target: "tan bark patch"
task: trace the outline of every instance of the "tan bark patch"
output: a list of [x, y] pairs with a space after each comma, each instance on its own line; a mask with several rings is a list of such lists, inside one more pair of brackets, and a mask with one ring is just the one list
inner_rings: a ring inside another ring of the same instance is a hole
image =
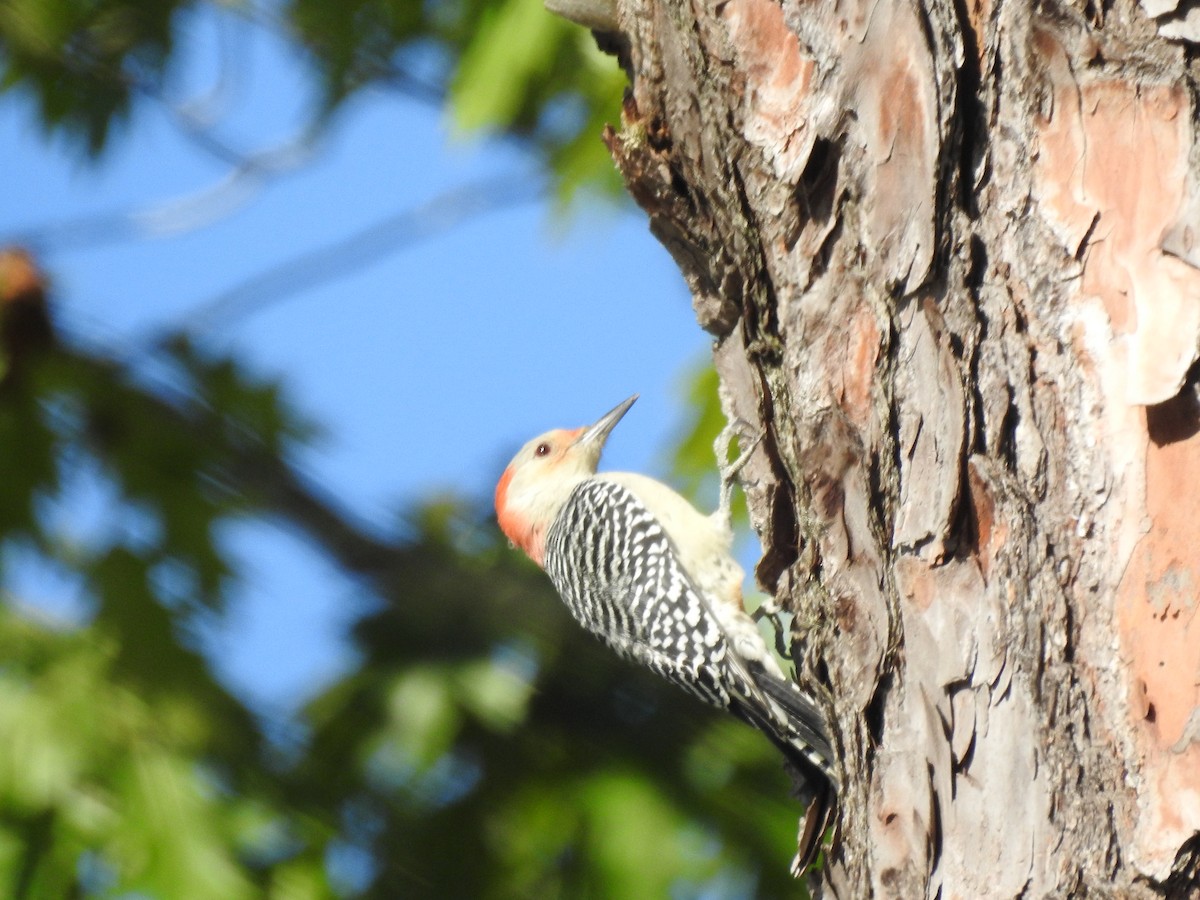
[[1146, 412], [1128, 404], [1157, 404], [1176, 396], [1196, 355], [1200, 324], [1200, 270], [1163, 250], [1164, 236], [1176, 232], [1187, 207], [1190, 102], [1176, 85], [1143, 86], [1114, 80], [1077, 86], [1056, 42], [1044, 36], [1034, 44], [1051, 72], [1053, 110], [1038, 122], [1040, 155], [1035, 167], [1036, 194], [1047, 221], [1083, 266], [1074, 304], [1080, 361], [1092, 367], [1103, 398], [1103, 425], [1097, 435], [1114, 467], [1113, 494], [1103, 513], [1113, 540], [1112, 569], [1119, 583], [1113, 607], [1119, 658], [1128, 667], [1116, 717], [1129, 719], [1135, 744], [1129, 763], [1137, 784], [1139, 809], [1129, 858], [1140, 871], [1164, 878], [1181, 843], [1200, 827], [1200, 747], [1188, 733], [1200, 700], [1200, 626], [1195, 611], [1200, 583], [1200, 532], [1189, 496], [1200, 481], [1200, 436], [1165, 421], [1162, 406], [1148, 411], [1170, 438], [1148, 441]]
[[884, 264], [884, 276], [904, 283], [909, 291], [921, 283], [930, 267], [934, 246], [933, 220], [936, 173], [938, 112], [931, 61], [922, 28], [909, 4], [871, 3], [862, 43], [847, 42], [844, 54], [845, 64], [852, 74], [847, 82], [853, 92], [847, 104], [859, 119], [868, 156], [873, 162], [874, 184], [867, 186], [873, 199], [864, 209], [869, 217], [869, 232]]
[[930, 562], [942, 560], [959, 498], [961, 480], [959, 467], [965, 434], [962, 416], [964, 393], [939, 313], [931, 304], [913, 305], [901, 319], [900, 354], [905, 361], [895, 381], [917, 401], [902, 408], [899, 417], [900, 502], [892, 535], [894, 547], [917, 548]]
[[940, 565], [930, 565], [928, 561], [913, 555], [904, 555], [896, 558], [894, 570], [897, 589], [907, 604], [903, 608], [907, 635], [928, 633], [930, 643], [925, 647], [918, 639], [909, 643], [910, 665], [933, 697], [948, 685], [970, 680], [978, 673], [982, 680], [990, 680], [1001, 665], [1004, 649], [996, 643], [994, 630], [979, 627], [978, 622], [999, 622], [1001, 616], [996, 599], [988, 595], [978, 565], [972, 560], [956, 560]]
[[898, 558], [895, 564], [895, 571], [897, 586], [902, 597], [913, 605], [915, 609], [925, 613], [934, 602], [936, 585], [933, 578], [931, 568], [923, 561], [917, 558], [905, 555]]
[[969, 496], [975, 520], [977, 553], [976, 559], [985, 583], [989, 580], [992, 565], [998, 553], [1007, 541], [1009, 532], [1008, 525], [1003, 521], [997, 521], [995, 499], [989, 483], [975, 460], [969, 460], [967, 469]]
[[[907, 756], [907, 765], [891, 765], [883, 799], [888, 810], [903, 809], [903, 781], [911, 794], [930, 786], [940, 824], [957, 838], [943, 845], [939, 869], [959, 889], [950, 896], [1014, 896], [1032, 879], [1035, 849], [1051, 840], [1045, 826], [1050, 797], [1028, 736], [1044, 713], [1030, 697], [1026, 678], [1012, 679], [1013, 662], [1006, 663], [1006, 648], [997, 636], [1004, 620], [999, 598], [989, 593], [978, 567], [971, 560], [956, 560], [935, 567], [916, 556], [900, 556], [894, 564], [896, 586], [902, 598], [907, 669], [902, 723], [893, 728], [890, 748]], [[905, 845], [876, 823], [872, 835], [885, 843], [879, 858], [890, 863]], [[998, 821], [1029, 838], [1020, 841], [990, 842]], [[908, 817], [929, 824], [922, 806], [914, 802]], [[916, 831], [900, 816], [901, 835]], [[897, 847], [887, 851], [889, 837]]]

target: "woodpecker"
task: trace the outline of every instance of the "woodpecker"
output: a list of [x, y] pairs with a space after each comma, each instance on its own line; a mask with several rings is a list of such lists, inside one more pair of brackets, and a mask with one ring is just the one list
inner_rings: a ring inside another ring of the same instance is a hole
[[733, 536], [728, 507], [734, 478], [744, 458], [723, 471], [722, 502], [716, 514], [705, 516], [671, 488], [645, 475], [623, 472], [596, 472], [608, 435], [637, 399], [635, 394], [590, 426], [549, 431], [525, 443], [501, 476], [495, 494], [496, 517], [505, 536], [546, 572], [575, 620], [618, 654], [648, 668], [708, 704], [724, 709], [763, 732], [779, 749], [804, 782], [807, 807], [793, 871], [800, 875], [815, 855], [832, 814], [837, 782], [828, 724], [818, 705], [783, 673], [742, 603], [743, 570], [730, 554]]

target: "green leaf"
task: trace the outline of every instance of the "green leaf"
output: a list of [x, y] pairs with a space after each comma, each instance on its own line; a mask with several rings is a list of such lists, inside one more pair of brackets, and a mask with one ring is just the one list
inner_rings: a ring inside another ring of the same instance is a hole
[[508, 732], [519, 726], [525, 717], [528, 703], [533, 691], [533, 684], [512, 667], [500, 664], [496, 658], [469, 663], [459, 668], [457, 675], [459, 697], [465, 708], [487, 725], [499, 732]]
[[540, 0], [501, 0], [487, 6], [476, 27], [474, 36], [463, 51], [451, 92], [451, 106], [456, 126], [465, 131], [513, 124], [534, 84], [545, 77], [570, 33], [568, 24], [547, 12]]
[[[678, 811], [670, 805], [656, 785], [644, 776], [627, 772], [611, 771], [598, 774], [584, 788], [582, 798], [588, 811], [587, 838], [592, 850], [597, 879], [597, 886], [610, 896], [646, 899], [669, 896], [672, 885], [687, 867], [682, 857], [681, 832], [685, 821]], [[709, 870], [716, 867], [709, 861]], [[696, 875], [705, 875], [703, 868]]]
[[145, 746], [134, 751], [118, 784], [122, 798], [122, 825], [113, 836], [108, 855], [118, 869], [120, 880], [136, 890], [143, 890], [153, 896], [221, 900], [236, 900], [253, 896], [253, 886], [239, 866], [226, 839], [219, 812], [205, 795], [192, 761]]

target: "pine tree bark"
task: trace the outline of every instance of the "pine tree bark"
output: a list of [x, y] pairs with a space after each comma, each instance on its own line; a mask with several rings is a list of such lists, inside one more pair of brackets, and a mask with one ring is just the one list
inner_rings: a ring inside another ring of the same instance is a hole
[[728, 411], [767, 435], [744, 477], [765, 553], [756, 573], [761, 585], [795, 611], [799, 679], [826, 688], [844, 768], [838, 839], [819, 878], [828, 897], [1196, 896], [1200, 851], [1200, 415], [1195, 384], [1200, 311], [1197, 72], [1187, 13], [1121, 1], [955, 0], [826, 2], [619, 0], [605, 45], [616, 48], [632, 79], [621, 128], [606, 135], [629, 189], [688, 279], [700, 323], [712, 333]]

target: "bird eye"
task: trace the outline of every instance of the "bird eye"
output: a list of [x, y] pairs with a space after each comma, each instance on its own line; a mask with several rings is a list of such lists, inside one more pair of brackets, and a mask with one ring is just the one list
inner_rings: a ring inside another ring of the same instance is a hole
[[535, 455], [539, 457], [547, 456], [551, 451], [550, 443], [544, 442], [538, 445], [535, 450]]

